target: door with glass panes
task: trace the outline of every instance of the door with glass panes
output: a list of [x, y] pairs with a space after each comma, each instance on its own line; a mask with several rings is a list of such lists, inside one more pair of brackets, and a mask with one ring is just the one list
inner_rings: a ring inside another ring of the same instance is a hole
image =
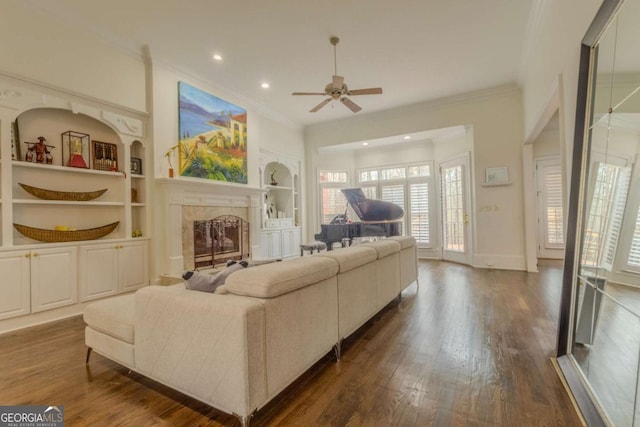
[[469, 211], [469, 206], [471, 206], [469, 190], [469, 160], [467, 155], [444, 162], [440, 164], [440, 171], [442, 234], [442, 259], [470, 265], [472, 264], [472, 249], [470, 244], [471, 226]]

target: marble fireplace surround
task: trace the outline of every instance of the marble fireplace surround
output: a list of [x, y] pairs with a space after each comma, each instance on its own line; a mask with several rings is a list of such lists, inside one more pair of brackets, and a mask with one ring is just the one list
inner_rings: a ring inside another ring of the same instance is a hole
[[236, 215], [249, 222], [249, 242], [251, 253], [256, 253], [259, 242], [260, 222], [261, 218], [260, 205], [263, 189], [240, 184], [228, 184], [198, 179], [182, 178], [161, 178], [156, 180], [159, 198], [156, 205], [163, 217], [161, 224], [167, 224], [166, 229], [158, 231], [163, 238], [163, 250], [160, 256], [160, 265], [165, 276], [180, 276], [184, 270], [193, 268], [193, 220], [209, 220], [221, 215]]

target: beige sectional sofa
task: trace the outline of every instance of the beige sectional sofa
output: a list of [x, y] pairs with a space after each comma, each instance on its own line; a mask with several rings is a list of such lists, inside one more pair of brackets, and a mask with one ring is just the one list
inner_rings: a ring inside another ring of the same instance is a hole
[[230, 275], [220, 293], [210, 293], [187, 290], [183, 285], [145, 287], [135, 293], [97, 302], [85, 309], [87, 361], [92, 350], [129, 368], [219, 409], [237, 416], [243, 425], [248, 425], [251, 416], [332, 349], [340, 359], [340, 343], [397, 296], [410, 283], [417, 280], [416, 246], [413, 237], [398, 237], [240, 270]]

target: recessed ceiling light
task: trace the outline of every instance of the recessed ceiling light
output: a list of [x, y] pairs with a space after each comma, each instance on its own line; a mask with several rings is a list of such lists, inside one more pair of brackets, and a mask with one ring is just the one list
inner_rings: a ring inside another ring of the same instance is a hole
[[217, 61], [221, 61], [222, 60], [222, 56], [218, 54], [214, 54], [213, 57], [213, 59]]
[[270, 86], [270, 84], [266, 82], [262, 82], [264, 83], [261, 83], [261, 87], [265, 89], [268, 89]]
[[408, 140], [411, 139], [411, 136], [407, 135], [403, 137], [404, 140]]
[[363, 146], [367, 146], [370, 144], [367, 142], [363, 142], [362, 144]]

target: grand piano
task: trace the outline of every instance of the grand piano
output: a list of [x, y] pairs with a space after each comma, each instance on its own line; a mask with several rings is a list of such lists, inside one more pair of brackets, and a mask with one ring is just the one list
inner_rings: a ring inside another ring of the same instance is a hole
[[327, 243], [327, 250], [331, 250], [333, 243], [339, 242], [344, 243], [348, 240], [349, 245], [357, 237], [383, 236], [388, 237], [402, 234], [402, 223], [401, 219], [405, 212], [401, 207], [393, 203], [379, 200], [369, 199], [364, 195], [361, 188], [341, 189], [348, 203], [359, 218], [361, 222], [347, 222], [346, 209], [344, 215], [338, 215], [328, 224], [321, 224], [321, 232], [313, 237], [317, 240]]

